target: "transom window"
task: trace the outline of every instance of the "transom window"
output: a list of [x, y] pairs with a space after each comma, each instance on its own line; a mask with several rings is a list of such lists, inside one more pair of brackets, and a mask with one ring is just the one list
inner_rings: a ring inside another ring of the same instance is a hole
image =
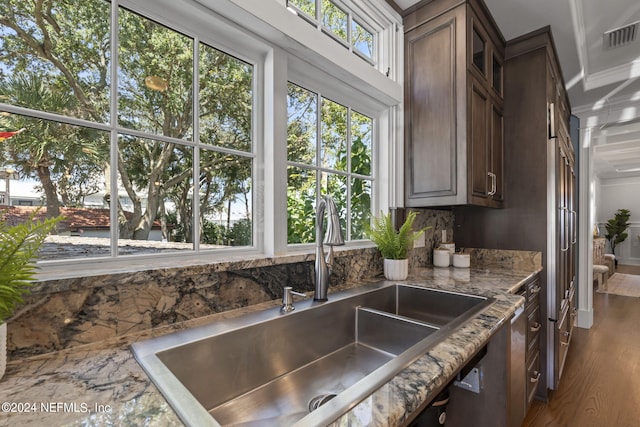
[[287, 147], [288, 169], [288, 243], [309, 243], [315, 241], [314, 226], [314, 209], [320, 195], [329, 195], [336, 201], [346, 239], [355, 240], [364, 238], [364, 227], [370, 220], [373, 189], [372, 159], [373, 155], [373, 120], [363, 114], [290, 82], [288, 88], [288, 136]]
[[366, 28], [353, 13], [349, 11], [347, 7], [331, 0], [288, 0], [287, 4], [290, 10], [297, 14], [308, 22], [320, 29], [325, 33], [362, 58], [375, 65], [375, 32]]

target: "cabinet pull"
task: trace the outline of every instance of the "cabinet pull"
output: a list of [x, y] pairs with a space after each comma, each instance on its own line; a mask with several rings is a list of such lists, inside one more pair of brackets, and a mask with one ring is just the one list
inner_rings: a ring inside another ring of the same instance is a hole
[[533, 383], [537, 383], [539, 380], [541, 376], [541, 373], [538, 371], [534, 371], [532, 376], [530, 378], [530, 382]]
[[541, 326], [542, 325], [538, 322], [536, 322], [530, 326], [530, 331], [533, 332], [538, 332], [540, 330]]
[[530, 294], [531, 297], [535, 296], [541, 291], [541, 287], [539, 285], [531, 289]]
[[495, 173], [489, 172], [488, 171], [488, 175], [491, 179], [491, 189], [488, 193], [488, 196], [494, 196], [497, 190], [497, 177]]
[[[565, 223], [564, 230], [562, 230], [561, 239], [561, 246], [566, 243], [566, 247], [561, 247], [560, 249], [563, 253], [568, 251], [570, 246], [569, 239], [569, 229], [566, 222]], [[569, 209], [568, 208], [563, 206], [563, 207], [558, 208], [562, 211], [562, 214], [566, 213], [570, 213]]]
[[576, 244], [577, 240], [577, 232], [576, 228], [577, 220], [577, 213], [575, 210], [571, 210], [570, 212], [573, 217], [572, 222], [572, 230], [573, 234], [571, 244]]

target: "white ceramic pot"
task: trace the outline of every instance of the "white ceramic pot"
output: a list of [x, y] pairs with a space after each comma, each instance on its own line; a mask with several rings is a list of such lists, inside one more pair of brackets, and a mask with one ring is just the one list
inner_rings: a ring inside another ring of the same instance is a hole
[[448, 267], [450, 264], [450, 254], [448, 249], [442, 249], [438, 248], [433, 250], [433, 265], [436, 267]]
[[384, 275], [387, 280], [405, 280], [408, 275], [408, 259], [397, 260], [389, 259], [384, 259]]
[[0, 380], [3, 377], [6, 370], [7, 358], [7, 326], [6, 322], [0, 323]]
[[470, 255], [468, 254], [454, 254], [453, 257], [453, 263], [454, 267], [461, 268], [469, 268], [470, 266]]

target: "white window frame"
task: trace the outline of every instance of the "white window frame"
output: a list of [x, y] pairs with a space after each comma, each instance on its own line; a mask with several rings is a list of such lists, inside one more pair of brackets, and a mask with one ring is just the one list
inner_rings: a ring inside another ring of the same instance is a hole
[[[253, 65], [254, 69], [253, 148], [253, 246], [220, 250], [159, 255], [128, 255], [101, 259], [93, 258], [50, 261], [62, 267], [73, 262], [75, 274], [81, 274], [80, 270], [94, 271], [95, 264], [103, 271], [144, 269], [156, 264], [166, 266], [168, 258], [175, 259], [174, 264], [187, 265], [245, 257], [270, 257], [312, 250], [304, 245], [287, 246], [287, 85], [289, 81], [311, 90], [316, 90], [327, 98], [348, 106], [374, 119], [372, 179], [375, 183], [372, 198], [372, 214], [403, 205], [403, 180], [402, 81], [403, 47], [401, 17], [383, 0], [340, 0], [356, 13], [359, 24], [381, 29], [376, 36], [377, 49], [376, 68], [344, 49], [336, 49], [334, 41], [326, 37], [318, 37], [308, 24], [288, 11], [284, 0], [112, 0], [116, 3], [194, 39], [194, 43], [203, 42]], [[115, 136], [120, 130], [114, 116], [110, 125], [92, 123], [82, 120], [2, 104], [6, 111], [109, 131]], [[117, 54], [115, 43], [111, 52]], [[42, 265], [46, 272], [47, 262]]]

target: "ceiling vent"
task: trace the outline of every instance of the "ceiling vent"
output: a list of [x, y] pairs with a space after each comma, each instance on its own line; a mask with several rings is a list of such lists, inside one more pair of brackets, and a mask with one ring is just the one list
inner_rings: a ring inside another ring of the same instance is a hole
[[640, 29], [640, 21], [619, 28], [606, 31], [603, 35], [604, 50], [608, 50], [620, 47], [632, 43], [638, 39], [638, 33]]

